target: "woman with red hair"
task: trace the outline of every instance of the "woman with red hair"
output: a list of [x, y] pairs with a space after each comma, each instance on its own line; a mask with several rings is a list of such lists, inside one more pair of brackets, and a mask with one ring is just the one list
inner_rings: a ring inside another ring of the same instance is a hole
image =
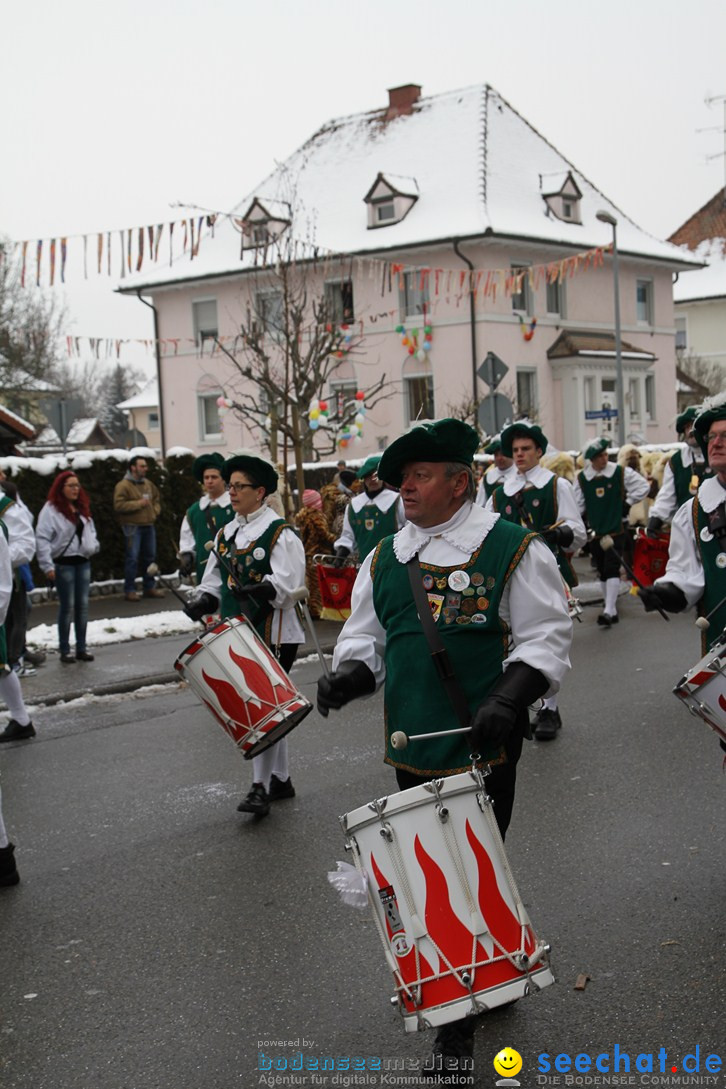
[[[88, 497], [74, 472], [67, 470], [55, 477], [48, 494], [48, 498], [39, 515], [36, 533], [38, 562], [50, 583], [56, 586], [59, 602], [58, 624], [60, 659], [65, 664], [81, 661], [93, 661], [93, 656], [86, 649], [86, 636], [90, 579], [90, 559], [100, 548], [90, 510]], [[75, 628], [76, 650], [75, 656], [71, 654], [70, 639], [71, 620]]]

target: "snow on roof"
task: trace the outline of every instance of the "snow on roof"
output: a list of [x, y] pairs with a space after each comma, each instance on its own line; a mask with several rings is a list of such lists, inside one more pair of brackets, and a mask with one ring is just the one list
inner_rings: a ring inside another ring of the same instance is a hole
[[[87, 442], [97, 428], [103, 429], [99, 422], [98, 418], [83, 418], [75, 420], [71, 425], [66, 440], [67, 445], [82, 445]], [[60, 438], [54, 428], [49, 425], [40, 431], [33, 445], [38, 446], [49, 446], [62, 445]]]
[[706, 267], [693, 271], [689, 270], [686, 275], [681, 275], [673, 286], [674, 302], [681, 303], [692, 301], [726, 297], [726, 254], [724, 250], [726, 240], [719, 238], [704, 241], [693, 252], [696, 257], [708, 263]]
[[[581, 251], [612, 242], [612, 227], [596, 220], [596, 212], [603, 209], [616, 217], [620, 252], [670, 262], [682, 268], [696, 263], [693, 257], [670, 243], [653, 238], [624, 215], [491, 87], [479, 85], [417, 100], [411, 113], [386, 121], [384, 108], [327, 122], [233, 210], [242, 216], [256, 197], [263, 206], [278, 200], [292, 207], [296, 239], [335, 253], [374, 253], [486, 234], [530, 239], [545, 245], [565, 245]], [[170, 268], [163, 263], [126, 278], [118, 289], [125, 292], [143, 287], [228, 274], [260, 265], [259, 251], [241, 251], [239, 227], [228, 218], [216, 222], [214, 238], [204, 234], [195, 259], [180, 254]], [[421, 196], [409, 215], [383, 229], [368, 230], [364, 198], [378, 175], [415, 178]], [[570, 171], [583, 195], [580, 206], [581, 225], [548, 215], [539, 176], [565, 175]]]
[[35, 428], [31, 423], [13, 412], [3, 404], [0, 404], [0, 413], [3, 417], [3, 421], [10, 425], [16, 425], [21, 432], [26, 430], [28, 437], [35, 435]]
[[159, 406], [158, 386], [157, 379], [153, 378], [147, 384], [141, 391], [120, 403], [115, 407], [122, 409], [151, 408]]

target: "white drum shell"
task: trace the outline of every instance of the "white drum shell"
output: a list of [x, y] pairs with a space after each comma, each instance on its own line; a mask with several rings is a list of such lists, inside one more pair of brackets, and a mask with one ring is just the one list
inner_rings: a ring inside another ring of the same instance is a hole
[[726, 741], [726, 643], [723, 636], [709, 651], [681, 680], [674, 689], [674, 694], [684, 702], [693, 715], [701, 719], [717, 733], [721, 739]]

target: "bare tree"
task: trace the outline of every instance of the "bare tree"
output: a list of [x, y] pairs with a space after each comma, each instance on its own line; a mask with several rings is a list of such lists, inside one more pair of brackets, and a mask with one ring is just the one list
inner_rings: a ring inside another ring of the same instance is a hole
[[717, 361], [707, 360], [696, 354], [684, 352], [678, 352], [678, 367], [690, 378], [705, 388], [709, 396], [719, 392], [724, 388], [724, 380], [726, 376], [726, 369], [723, 364]]

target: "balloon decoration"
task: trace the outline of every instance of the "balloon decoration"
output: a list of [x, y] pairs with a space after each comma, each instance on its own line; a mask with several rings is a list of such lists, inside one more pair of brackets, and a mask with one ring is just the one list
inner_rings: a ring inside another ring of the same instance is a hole
[[[352, 422], [342, 425], [336, 441], [338, 449], [346, 449], [350, 446], [359, 444], [362, 440], [366, 409], [364, 402], [365, 394], [362, 390], [355, 393], [356, 413]], [[329, 426], [329, 403], [323, 400], [313, 399], [308, 410], [308, 421], [310, 430], [314, 432], [320, 428]]]
[[233, 408], [233, 401], [225, 396], [224, 394], [221, 394], [216, 401], [220, 426], [220, 430], [223, 430], [224, 424], [224, 419], [229, 409]]
[[521, 314], [518, 316], [523, 339], [527, 342], [532, 341], [537, 323], [536, 317], [533, 317], [528, 328]]
[[408, 330], [402, 325], [398, 324], [395, 331], [402, 337], [401, 341], [402, 347], [406, 348], [409, 356], [414, 356], [420, 361], [425, 361], [432, 346], [432, 337], [433, 332], [431, 324], [426, 324], [423, 329], [423, 338], [421, 344], [419, 341], [420, 330], [416, 328]]

